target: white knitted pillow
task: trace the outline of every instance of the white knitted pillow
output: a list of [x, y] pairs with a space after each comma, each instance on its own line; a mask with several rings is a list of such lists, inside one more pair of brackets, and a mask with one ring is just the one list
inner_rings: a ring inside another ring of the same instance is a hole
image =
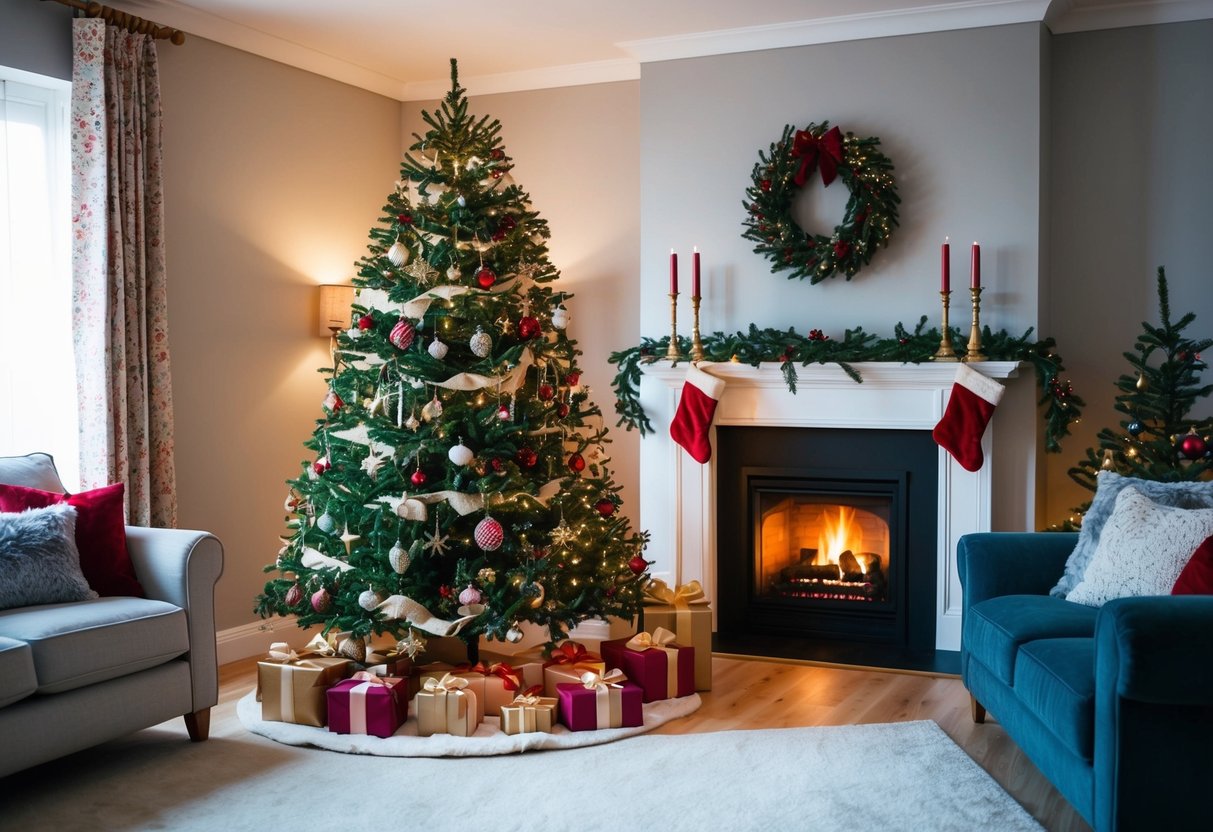
[[1115, 507], [1104, 528], [1095, 552], [1082, 580], [1065, 598], [1070, 601], [1090, 606], [1100, 606], [1115, 598], [1154, 595], [1169, 595], [1180, 573], [1201, 543], [1213, 533], [1213, 509], [1188, 510], [1155, 504], [1132, 486], [1123, 488], [1116, 500]]

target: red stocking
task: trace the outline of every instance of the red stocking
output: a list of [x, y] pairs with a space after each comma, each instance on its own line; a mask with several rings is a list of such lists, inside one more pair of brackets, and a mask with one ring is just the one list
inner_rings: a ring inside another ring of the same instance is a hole
[[698, 462], [705, 463], [710, 459], [712, 450], [709, 438], [709, 432], [718, 400], [724, 389], [725, 382], [708, 374], [690, 363], [677, 411], [670, 427], [670, 436]]
[[936, 442], [953, 456], [962, 467], [971, 472], [979, 470], [983, 465], [984, 457], [981, 446], [982, 437], [993, 413], [1006, 388], [1000, 383], [982, 375], [964, 364], [959, 364], [951, 394], [942, 419], [933, 430], [933, 436]]

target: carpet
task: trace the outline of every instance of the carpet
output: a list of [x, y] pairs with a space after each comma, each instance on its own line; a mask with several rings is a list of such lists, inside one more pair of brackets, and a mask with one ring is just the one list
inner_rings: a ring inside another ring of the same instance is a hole
[[415, 708], [411, 702], [409, 717], [394, 736], [386, 738], [364, 735], [335, 734], [325, 728], [262, 720], [260, 706], [255, 700], [255, 692], [251, 692], [237, 702], [237, 714], [242, 724], [252, 732], [285, 744], [315, 747], [331, 751], [384, 756], [437, 757], [491, 756], [529, 751], [576, 748], [612, 742], [653, 730], [671, 720], [689, 715], [701, 706], [699, 694], [644, 704], [644, 724], [637, 727], [573, 732], [558, 724], [552, 733], [537, 732], [509, 735], [499, 732], [499, 717], [487, 715], [472, 737], [461, 737], [444, 734], [422, 737], [417, 735]]
[[1028, 814], [932, 722], [737, 731], [680, 735], [651, 733], [593, 747], [501, 757], [411, 758], [341, 754], [280, 744], [249, 733], [234, 717], [234, 702], [220, 706], [209, 742], [188, 744], [180, 720], [0, 780], [0, 827], [25, 832], [79, 830], [121, 832], [149, 830], [246, 832], [291, 829], [307, 832], [360, 828], [423, 829], [429, 832], [490, 828], [496, 831], [572, 828], [580, 832], [636, 830], [904, 830], [946, 832], [1041, 830]]

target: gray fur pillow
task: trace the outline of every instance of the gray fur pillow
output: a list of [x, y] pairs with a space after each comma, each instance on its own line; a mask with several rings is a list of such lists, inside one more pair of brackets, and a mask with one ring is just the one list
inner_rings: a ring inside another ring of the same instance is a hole
[[79, 601], [96, 598], [97, 594], [91, 590], [81, 570], [78, 551], [75, 542], [76, 508], [66, 503], [17, 513], [0, 512], [0, 610], [36, 605]]

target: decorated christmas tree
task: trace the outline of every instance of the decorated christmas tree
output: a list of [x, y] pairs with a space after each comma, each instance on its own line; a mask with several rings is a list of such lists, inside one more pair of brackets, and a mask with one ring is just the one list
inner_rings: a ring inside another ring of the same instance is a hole
[[607, 432], [577, 368], [577, 343], [567, 336], [569, 294], [551, 288], [559, 274], [547, 257], [548, 226], [513, 179], [498, 120], [471, 116], [452, 60], [452, 88], [435, 113], [422, 113], [430, 129], [411, 146], [354, 280], [357, 290], [349, 330], [336, 335], [333, 367], [324, 369], [329, 387], [301, 474], [289, 482], [287, 536], [256, 608], [262, 616], [295, 615], [301, 628], [322, 624], [326, 632], [349, 633], [343, 652], [358, 653], [372, 634], [390, 633], [413, 652], [425, 643], [420, 632], [465, 638], [474, 656], [479, 637], [518, 641], [524, 621], [548, 627], [553, 639], [586, 617], [635, 614], [648, 576], [641, 552], [648, 538], [631, 530], [606, 463]]
[[1147, 480], [1172, 481], [1205, 479], [1213, 467], [1213, 447], [1210, 443], [1213, 419], [1191, 420], [1187, 415], [1195, 403], [1213, 392], [1213, 385], [1201, 385], [1200, 376], [1207, 366], [1200, 354], [1213, 344], [1213, 339], [1192, 340], [1183, 333], [1196, 318], [1191, 312], [1172, 322], [1165, 271], [1159, 267], [1157, 285], [1161, 326], [1142, 322], [1142, 332], [1134, 345], [1135, 352], [1123, 353], [1133, 372], [1119, 376], [1116, 383], [1119, 392], [1113, 407], [1125, 417], [1119, 424], [1120, 431], [1105, 427], [1097, 435], [1099, 446], [1086, 451], [1085, 459], [1069, 471], [1071, 478], [1094, 492], [1097, 472], [1104, 469]]

